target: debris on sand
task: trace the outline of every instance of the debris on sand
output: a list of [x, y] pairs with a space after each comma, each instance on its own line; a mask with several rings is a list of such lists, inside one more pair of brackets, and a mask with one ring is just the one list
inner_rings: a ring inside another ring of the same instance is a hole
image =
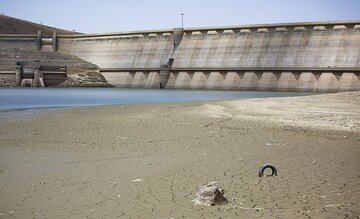
[[198, 191], [196, 194], [196, 198], [192, 201], [195, 205], [201, 205], [210, 206], [217, 205], [226, 204], [228, 201], [224, 194], [224, 189], [220, 186], [218, 182], [214, 181], [213, 181], [201, 186], [199, 186]]
[[[260, 167], [259, 172], [259, 177], [268, 176], [277, 176], [277, 170], [275, 166], [269, 163], [266, 163]], [[269, 168], [272, 170], [272, 174], [270, 175], [264, 175], [265, 168], [266, 169], [268, 169]]]

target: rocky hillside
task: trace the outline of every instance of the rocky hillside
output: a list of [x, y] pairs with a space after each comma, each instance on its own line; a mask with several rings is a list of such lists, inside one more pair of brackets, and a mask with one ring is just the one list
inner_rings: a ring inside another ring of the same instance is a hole
[[80, 34], [77, 32], [69, 31], [40, 24], [28, 21], [23, 20], [16, 18], [3, 15], [0, 15], [0, 34], [36, 34], [38, 30], [41, 30], [43, 34], [48, 35], [46, 34], [51, 34], [55, 31], [59, 34], [75, 34], [73, 33]]

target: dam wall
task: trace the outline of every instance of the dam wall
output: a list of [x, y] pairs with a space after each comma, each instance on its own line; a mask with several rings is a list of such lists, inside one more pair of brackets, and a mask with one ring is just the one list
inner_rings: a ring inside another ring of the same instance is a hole
[[251, 29], [231, 30], [226, 30], [218, 31], [214, 30], [194, 31], [186, 31], [181, 43], [174, 55], [175, 59], [173, 67], [176, 68], [275, 68], [360, 68], [360, 26], [349, 29], [344, 26], [336, 26], [330, 29], [323, 26], [316, 26], [310, 29], [296, 27], [289, 29], [284, 27], [280, 28], [260, 28], [252, 30]]
[[38, 49], [37, 40], [37, 36], [33, 34], [0, 34], [0, 49], [4, 51], [12, 49], [20, 49], [28, 51], [37, 51]]
[[57, 35], [53, 41], [57, 45], [53, 48], [58, 52], [76, 56], [99, 66], [101, 72], [109, 82], [118, 87], [132, 87], [190, 89], [224, 89], [247, 90], [315, 91], [330, 92], [349, 90], [360, 90], [360, 21], [336, 21], [330, 22], [271, 24], [232, 26], [226, 27], [180, 28], [160, 30], [113, 33], [65, 35]]
[[131, 68], [135, 69], [140, 68], [146, 69], [151, 68], [160, 68], [161, 63], [166, 63], [170, 57], [173, 51], [173, 44], [172, 35], [160, 34], [162, 35], [152, 34], [145, 36], [141, 34], [134, 34], [136, 35], [102, 36], [94, 36], [75, 38], [65, 38], [59, 37], [58, 41], [59, 45], [58, 52], [63, 53], [68, 53], [95, 64], [102, 68]]

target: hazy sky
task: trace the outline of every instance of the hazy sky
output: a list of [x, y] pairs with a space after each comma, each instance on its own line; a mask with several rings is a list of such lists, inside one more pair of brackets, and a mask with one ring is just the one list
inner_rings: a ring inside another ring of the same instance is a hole
[[96, 32], [110, 32], [155, 29], [165, 29], [181, 26], [181, 13], [184, 13], [184, 27], [216, 26], [267, 23], [274, 23], [308, 21], [341, 20], [360, 20], [360, 0], [0, 0], [0, 12], [6, 15], [61, 28], [71, 30], [87, 33]]

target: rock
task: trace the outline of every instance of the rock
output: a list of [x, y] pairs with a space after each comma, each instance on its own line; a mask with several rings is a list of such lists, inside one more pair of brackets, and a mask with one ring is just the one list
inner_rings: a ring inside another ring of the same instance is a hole
[[220, 186], [218, 182], [214, 181], [213, 181], [201, 186], [199, 186], [197, 194], [196, 192], [196, 197], [192, 202], [196, 205], [201, 205], [210, 206], [217, 205], [226, 204], [228, 201], [224, 194], [224, 189]]
[[0, 81], [0, 87], [15, 87], [15, 82], [10, 80], [7, 80], [3, 78], [1, 78]]
[[108, 83], [105, 78], [101, 73], [95, 72], [88, 72], [86, 73], [71, 75], [67, 78], [68, 79], [57, 86], [59, 87], [114, 87], [114, 86]]

